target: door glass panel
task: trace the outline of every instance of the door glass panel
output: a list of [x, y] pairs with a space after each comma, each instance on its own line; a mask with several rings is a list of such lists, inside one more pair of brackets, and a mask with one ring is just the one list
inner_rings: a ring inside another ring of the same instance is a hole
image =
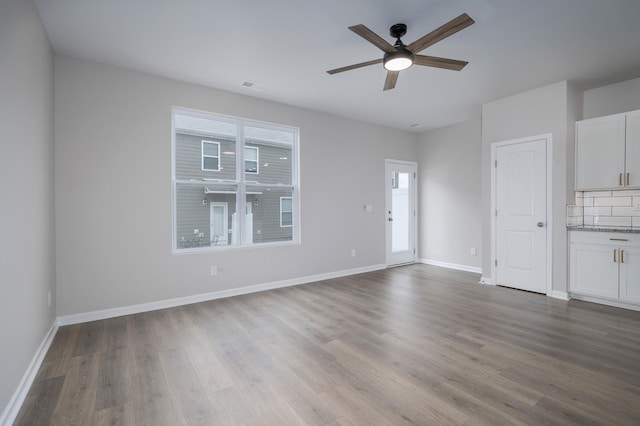
[[403, 172], [395, 172], [392, 183], [392, 215], [393, 219], [392, 224], [392, 252], [406, 251], [410, 249], [410, 206], [409, 173]]

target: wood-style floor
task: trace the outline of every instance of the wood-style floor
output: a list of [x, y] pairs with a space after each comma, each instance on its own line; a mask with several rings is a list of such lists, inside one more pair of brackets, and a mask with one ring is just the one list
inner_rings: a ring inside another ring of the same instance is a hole
[[522, 291], [479, 285], [477, 275], [422, 265], [413, 265], [360, 275], [180, 307], [60, 328], [15, 423], [30, 424], [247, 425], [454, 424], [640, 424], [640, 313], [578, 301], [565, 302]]

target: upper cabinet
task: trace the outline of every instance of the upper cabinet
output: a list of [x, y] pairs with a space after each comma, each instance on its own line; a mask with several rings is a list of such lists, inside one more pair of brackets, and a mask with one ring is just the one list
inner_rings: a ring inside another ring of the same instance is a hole
[[576, 190], [602, 190], [640, 188], [640, 110], [627, 113], [618, 114], [576, 122]]

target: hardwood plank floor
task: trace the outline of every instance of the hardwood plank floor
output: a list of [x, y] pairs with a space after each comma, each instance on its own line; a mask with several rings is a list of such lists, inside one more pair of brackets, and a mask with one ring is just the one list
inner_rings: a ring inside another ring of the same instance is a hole
[[478, 275], [418, 264], [304, 285], [60, 328], [14, 424], [136, 424], [140, 425], [245, 424], [276, 425], [435, 424], [640, 424], [640, 313], [579, 301], [564, 302], [533, 293], [477, 284]]

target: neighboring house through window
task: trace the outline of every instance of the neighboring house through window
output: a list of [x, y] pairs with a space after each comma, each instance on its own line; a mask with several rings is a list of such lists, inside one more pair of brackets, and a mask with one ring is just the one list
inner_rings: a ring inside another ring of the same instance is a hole
[[177, 253], [208, 250], [217, 250], [232, 247], [299, 243], [298, 188], [298, 129], [290, 127], [177, 108], [172, 111], [173, 175], [173, 251]]

